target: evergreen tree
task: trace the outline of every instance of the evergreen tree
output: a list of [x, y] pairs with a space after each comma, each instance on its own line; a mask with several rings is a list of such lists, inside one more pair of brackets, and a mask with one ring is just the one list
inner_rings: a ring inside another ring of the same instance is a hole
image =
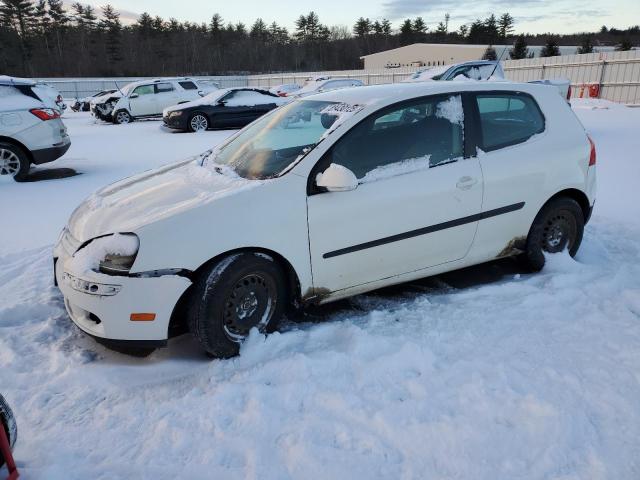
[[35, 12], [35, 8], [31, 0], [0, 0], [0, 20], [2, 24], [13, 28], [21, 38], [26, 40], [30, 29], [33, 25], [33, 20]]
[[559, 56], [560, 52], [559, 47], [557, 42], [553, 37], [549, 37], [545, 45], [541, 51], [540, 54], [541, 57], [546, 57]]
[[514, 24], [515, 22], [512, 16], [508, 13], [503, 13], [500, 17], [498, 21], [498, 30], [500, 39], [504, 42], [508, 36], [512, 35], [514, 28]]
[[593, 53], [594, 51], [594, 47], [590, 35], [589, 37], [588, 35], [583, 37], [581, 44], [575, 53], [580, 54], [584, 54]]
[[107, 4], [101, 8], [102, 12], [102, 18], [97, 27], [106, 34], [106, 40], [105, 44], [107, 61], [109, 66], [109, 74], [114, 74], [118, 72], [117, 65], [122, 59], [121, 50], [121, 44], [122, 26], [119, 17], [119, 15], [111, 5]]
[[497, 61], [497, 55], [496, 51], [493, 47], [493, 46], [489, 45], [485, 51], [482, 57], [483, 60], [486, 60]]
[[353, 32], [355, 36], [362, 38], [371, 33], [373, 27], [371, 22], [369, 18], [360, 17], [356, 22], [353, 28]]
[[410, 19], [406, 19], [400, 27], [399, 42], [401, 46], [405, 46], [414, 43], [414, 33], [412, 21]]
[[464, 24], [460, 26], [458, 31], [458, 35], [463, 38], [466, 38], [469, 32], [469, 29], [467, 25], [465, 24]]
[[486, 36], [483, 43], [495, 44], [500, 38], [500, 34], [498, 26], [497, 20], [494, 14], [491, 14], [484, 22], [484, 32]]
[[418, 17], [414, 19], [412, 26], [413, 28], [413, 34], [414, 42], [424, 42], [426, 38], [426, 33], [428, 28], [425, 22], [422, 17]]
[[631, 42], [628, 38], [623, 38], [622, 40], [615, 48], [616, 51], [627, 51], [632, 50], [633, 46]]
[[392, 27], [391, 22], [387, 19], [383, 19], [381, 23], [382, 29], [382, 34], [386, 36], [387, 36], [391, 35], [392, 31]]
[[524, 35], [519, 35], [516, 39], [513, 48], [509, 52], [510, 59], [514, 60], [528, 58], [529, 53], [528, 47]]

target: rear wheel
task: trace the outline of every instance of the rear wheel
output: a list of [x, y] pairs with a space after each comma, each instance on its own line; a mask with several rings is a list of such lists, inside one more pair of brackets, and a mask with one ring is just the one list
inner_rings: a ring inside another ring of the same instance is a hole
[[131, 122], [133, 120], [130, 114], [125, 110], [118, 110], [118, 111], [114, 113], [113, 117], [115, 125], [116, 124], [127, 124]]
[[584, 214], [579, 204], [573, 199], [566, 197], [560, 197], [549, 202], [543, 207], [534, 220], [527, 239], [525, 259], [530, 268], [536, 271], [541, 270], [545, 263], [544, 253], [558, 253], [567, 250], [572, 257], [577, 253], [583, 237], [584, 225]]
[[209, 122], [207, 116], [201, 113], [195, 113], [190, 117], [189, 124], [189, 131], [194, 132], [206, 131], [209, 127]]
[[188, 318], [189, 330], [212, 357], [228, 358], [238, 354], [242, 342], [254, 327], [264, 333], [274, 331], [285, 312], [287, 301], [285, 274], [279, 265], [270, 256], [259, 253], [239, 253], [225, 258], [205, 272], [195, 283]]
[[26, 153], [19, 147], [10, 143], [0, 142], [0, 175], [6, 175], [19, 182], [25, 180], [28, 174], [30, 167], [30, 161]]

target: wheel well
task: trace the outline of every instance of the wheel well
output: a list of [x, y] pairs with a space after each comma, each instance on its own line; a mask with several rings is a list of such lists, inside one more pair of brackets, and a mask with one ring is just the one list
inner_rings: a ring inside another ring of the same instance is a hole
[[289, 291], [292, 295], [291, 302], [292, 306], [296, 307], [300, 304], [301, 294], [301, 289], [299, 280], [294, 268], [283, 256], [274, 251], [267, 249], [255, 247], [249, 247], [232, 250], [219, 255], [207, 261], [190, 274], [189, 277], [193, 283], [181, 296], [173, 310], [169, 324], [169, 337], [171, 337], [186, 332], [186, 316], [193, 291], [195, 280], [206, 271], [214, 265], [218, 263], [224, 258], [237, 253], [262, 253], [271, 256], [280, 266], [284, 270], [288, 283]]
[[566, 189], [557, 193], [548, 200], [545, 204], [557, 198], [562, 197], [567, 197], [571, 198], [577, 202], [580, 206], [582, 210], [584, 217], [585, 225], [588, 220], [590, 208], [589, 200], [585, 193], [577, 189]]
[[33, 161], [33, 157], [31, 152], [30, 149], [20, 142], [12, 138], [3, 136], [0, 136], [0, 142], [5, 142], [16, 146], [22, 149], [28, 157], [28, 158], [31, 164]]

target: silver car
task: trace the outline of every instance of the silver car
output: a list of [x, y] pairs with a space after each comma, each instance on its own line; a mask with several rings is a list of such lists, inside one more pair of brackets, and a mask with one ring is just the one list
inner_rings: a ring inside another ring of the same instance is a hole
[[24, 181], [28, 174], [31, 164], [41, 164], [54, 161], [66, 153], [71, 143], [65, 126], [60, 117], [61, 112], [50, 104], [47, 99], [41, 97], [41, 89], [31, 80], [0, 76], [0, 176], [9, 176], [18, 181]]

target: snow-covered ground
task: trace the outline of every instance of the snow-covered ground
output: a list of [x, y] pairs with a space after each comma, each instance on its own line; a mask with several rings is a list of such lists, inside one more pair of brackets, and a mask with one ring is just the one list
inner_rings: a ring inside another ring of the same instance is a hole
[[207, 361], [191, 338], [181, 337], [146, 359], [130, 358], [108, 351], [77, 331], [64, 312], [61, 296], [52, 285], [51, 246], [74, 206], [96, 188], [120, 177], [205, 150], [232, 133], [174, 134], [160, 130], [158, 121], [121, 126], [93, 125], [85, 114], [66, 114], [73, 145], [63, 160], [37, 169], [74, 168], [83, 175], [17, 185], [0, 181], [0, 204], [4, 206], [0, 243], [0, 390], [15, 409], [21, 430], [15, 455], [25, 479], [187, 478], [191, 479], [462, 478], [485, 479], [640, 479], [640, 190], [636, 187], [640, 177], [640, 111], [602, 102], [576, 102], [575, 110], [595, 140], [598, 150], [599, 197], [577, 259], [554, 255], [540, 275], [521, 274], [512, 262], [504, 261], [363, 296], [312, 312], [305, 321], [286, 325], [282, 332], [267, 337], [253, 336], [243, 345], [240, 358], [223, 361]]

